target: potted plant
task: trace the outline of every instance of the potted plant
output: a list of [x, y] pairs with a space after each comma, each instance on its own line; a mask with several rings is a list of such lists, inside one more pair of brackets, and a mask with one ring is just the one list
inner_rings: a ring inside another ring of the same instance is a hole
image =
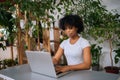
[[119, 72], [118, 68], [113, 65], [114, 61], [113, 63], [113, 54], [112, 56], [113, 50], [113, 45], [117, 45], [116, 44], [119, 40], [119, 36], [120, 38], [119, 33], [120, 32], [119, 25], [120, 25], [119, 20], [120, 22], [119, 18], [120, 16], [117, 14], [113, 14], [109, 12], [105, 12], [103, 16], [102, 14], [103, 18], [103, 20], [101, 24], [101, 25], [94, 27], [90, 29], [89, 30], [89, 34], [93, 37], [95, 37], [93, 38], [97, 40], [95, 41], [101, 42], [101, 43], [105, 41], [108, 42], [110, 50], [109, 56], [110, 56], [111, 65], [110, 66], [106, 66], [104, 69], [107, 71], [105, 72], [115, 73], [119, 73]]
[[[120, 60], [120, 44], [116, 45], [118, 46], [118, 48], [112, 51], [115, 52], [114, 61], [116, 65]], [[117, 73], [118, 75], [120, 68], [120, 67], [115, 67], [114, 65], [113, 70], [110, 70], [110, 66], [107, 66], [106, 69], [107, 72]]]
[[[120, 18], [119, 19], [120, 15], [116, 14], [112, 15], [114, 14], [110, 13], [107, 15], [109, 17], [106, 19], [110, 19], [108, 20], [109, 22], [107, 24], [108, 27], [106, 28], [106, 32], [104, 32], [108, 34], [104, 34], [103, 38], [106, 38], [108, 41], [110, 49], [110, 54], [111, 66], [106, 66], [105, 68], [106, 72], [114, 73], [118, 74], [119, 72], [119, 68], [113, 65], [114, 61], [113, 63], [113, 54], [112, 56], [113, 50], [113, 45], [116, 45], [117, 42], [119, 42], [119, 38], [120, 38], [119, 34], [120, 30], [119, 28], [120, 22], [119, 24]], [[108, 28], [110, 29], [107, 29]]]
[[100, 58], [102, 51], [101, 52], [102, 48], [102, 47], [95, 45], [97, 44], [92, 44], [91, 47], [92, 60], [92, 70], [99, 71], [100, 70], [100, 66], [99, 61], [100, 63]]

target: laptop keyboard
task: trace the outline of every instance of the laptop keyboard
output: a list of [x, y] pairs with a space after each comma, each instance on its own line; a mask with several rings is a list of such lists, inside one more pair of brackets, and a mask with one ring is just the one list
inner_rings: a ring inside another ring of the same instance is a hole
[[64, 72], [56, 72], [57, 76], [58, 75], [62, 73]]

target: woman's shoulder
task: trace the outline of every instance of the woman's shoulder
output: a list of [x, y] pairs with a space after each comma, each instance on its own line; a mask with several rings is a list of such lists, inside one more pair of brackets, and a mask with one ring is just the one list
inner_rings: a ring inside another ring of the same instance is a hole
[[88, 40], [82, 37], [81, 36], [79, 40], [84, 42], [88, 42]]
[[79, 41], [79, 42], [83, 47], [84, 48], [88, 46], [90, 46], [90, 44], [88, 40], [82, 37], [81, 38]]
[[64, 45], [68, 44], [69, 40], [69, 38], [64, 40], [60, 43]]
[[65, 39], [67, 40], [63, 40], [60, 45], [61, 48], [64, 48], [64, 46], [68, 45], [69, 39]]

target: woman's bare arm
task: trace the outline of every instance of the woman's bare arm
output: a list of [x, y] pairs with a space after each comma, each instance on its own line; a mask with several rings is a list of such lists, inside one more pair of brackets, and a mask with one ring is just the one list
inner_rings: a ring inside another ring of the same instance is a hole
[[54, 57], [53, 58], [53, 62], [54, 64], [58, 64], [59, 61], [63, 53], [63, 49], [59, 47]]

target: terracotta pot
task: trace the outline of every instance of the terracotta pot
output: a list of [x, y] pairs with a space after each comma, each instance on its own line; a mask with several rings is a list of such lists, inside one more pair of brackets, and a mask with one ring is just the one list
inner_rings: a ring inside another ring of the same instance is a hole
[[0, 0], [0, 2], [5, 2], [7, 0]]
[[106, 66], [104, 69], [107, 71], [105, 72], [117, 74], [119, 73], [119, 68], [115, 66]]

